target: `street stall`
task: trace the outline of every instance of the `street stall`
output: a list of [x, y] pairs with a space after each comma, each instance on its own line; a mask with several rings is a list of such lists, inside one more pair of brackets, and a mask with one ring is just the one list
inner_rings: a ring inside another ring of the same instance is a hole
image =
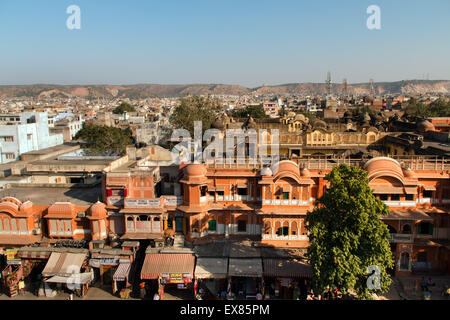
[[[119, 281], [120, 282], [126, 282], [118, 284], [114, 277], [121, 264], [127, 265], [126, 264], [130, 265], [133, 261], [133, 257], [134, 253], [130, 250], [116, 249], [91, 249], [91, 257], [89, 261], [89, 265], [94, 268], [94, 277], [97, 282], [99, 279], [101, 287], [107, 286], [111, 286], [114, 295], [118, 289], [118, 285], [127, 287], [128, 273], [126, 274], [127, 278]], [[121, 270], [122, 274], [125, 271], [122, 266]], [[123, 277], [119, 277], [122, 279]]]
[[[54, 297], [58, 292], [58, 291], [67, 290], [77, 293], [82, 296], [87, 292], [88, 286], [92, 278], [92, 273], [88, 272], [89, 276], [84, 274], [84, 269], [88, 269], [86, 263], [88, 254], [86, 250], [81, 249], [75, 252], [78, 253], [68, 252], [52, 252], [48, 261], [42, 273], [44, 278], [43, 289], [46, 296]], [[90, 277], [89, 281], [83, 281], [89, 277]], [[58, 276], [58, 279], [53, 277]]]
[[131, 264], [129, 260], [127, 261], [121, 262], [117, 268], [116, 271], [113, 276], [113, 295], [117, 292], [121, 292], [121, 290], [131, 287], [131, 285], [128, 280], [129, 280], [129, 273], [131, 268]]
[[18, 256], [18, 249], [6, 249], [6, 257], [7, 255], [6, 267], [2, 270], [1, 275], [1, 285], [5, 293], [11, 297], [16, 296], [19, 292], [18, 284], [23, 278], [23, 267], [21, 263], [21, 259]]
[[163, 292], [165, 285], [179, 289], [187, 289], [191, 287], [193, 277], [194, 273], [195, 257], [192, 253], [147, 253], [142, 268], [141, 275], [141, 279], [146, 280], [151, 280], [154, 288], [156, 287], [158, 292]]
[[199, 257], [197, 259], [194, 273], [195, 279], [202, 282], [208, 289], [213, 295], [217, 295], [221, 287], [225, 287], [228, 271], [228, 258], [207, 258]]
[[285, 259], [263, 258], [263, 270], [266, 297], [273, 297], [287, 299], [300, 299], [300, 295], [306, 296], [307, 285], [306, 284], [312, 277], [312, 270], [310, 264], [307, 263], [299, 259]]
[[256, 299], [256, 295], [261, 292], [262, 288], [263, 273], [262, 272], [262, 258], [230, 258], [229, 261], [228, 272], [228, 276], [231, 277], [231, 291], [238, 297], [249, 299]]
[[25, 288], [36, 294], [40, 285], [40, 276], [51, 254], [53, 248], [49, 247], [23, 247], [19, 249], [17, 257], [18, 256], [21, 260], [23, 268], [23, 276], [25, 283]]

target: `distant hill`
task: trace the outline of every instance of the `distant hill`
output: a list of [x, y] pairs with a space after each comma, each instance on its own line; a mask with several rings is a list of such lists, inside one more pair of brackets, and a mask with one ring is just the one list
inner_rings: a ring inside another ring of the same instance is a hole
[[[326, 94], [326, 83], [292, 83], [279, 85], [266, 85], [255, 88], [247, 88], [239, 85], [209, 84], [168, 85], [152, 84], [120, 85], [53, 85], [45, 84], [0, 86], [0, 98], [23, 97], [62, 97], [111, 98], [130, 98], [167, 97], [177, 97], [187, 95], [227, 94], [232, 95], [255, 94], [259, 95], [266, 94], [292, 94], [315, 95]], [[450, 93], [450, 80], [406, 80], [394, 82], [379, 82], [374, 84], [375, 94], [397, 94]], [[369, 83], [348, 84], [347, 88], [348, 94], [358, 94], [362, 95], [371, 93]], [[332, 86], [332, 93], [342, 93], [342, 84], [334, 84]]]

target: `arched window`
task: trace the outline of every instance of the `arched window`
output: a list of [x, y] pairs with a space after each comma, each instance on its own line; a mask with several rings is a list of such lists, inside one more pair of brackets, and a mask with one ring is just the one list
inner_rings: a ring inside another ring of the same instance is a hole
[[390, 225], [388, 225], [388, 227], [389, 233], [396, 234], [397, 232], [397, 230], [393, 227]]
[[268, 221], [266, 221], [264, 225], [264, 234], [271, 235], [272, 233], [271, 223]]
[[139, 215], [137, 219], [137, 221], [150, 221], [150, 217], [147, 215]]
[[296, 223], [295, 221], [291, 223], [291, 233], [289, 234], [293, 235], [297, 235], [298, 234], [297, 221]]
[[405, 252], [404, 251], [401, 255], [400, 262], [400, 269], [403, 270], [409, 270], [409, 262], [410, 258], [409, 253]]
[[276, 221], [275, 224], [275, 231], [277, 235], [281, 235], [281, 223], [278, 221]]
[[282, 234], [284, 236], [288, 236], [289, 234], [289, 223], [290, 222], [286, 221], [283, 223]]
[[409, 224], [405, 224], [402, 229], [402, 233], [406, 234], [410, 234], [412, 233], [411, 230], [411, 226]]
[[417, 229], [419, 234], [428, 235], [433, 235], [433, 224], [428, 222], [422, 222], [417, 225]]

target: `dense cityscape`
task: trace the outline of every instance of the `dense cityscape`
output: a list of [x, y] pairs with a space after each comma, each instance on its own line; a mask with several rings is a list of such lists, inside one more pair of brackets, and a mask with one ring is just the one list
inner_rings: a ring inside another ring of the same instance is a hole
[[53, 312], [52, 304], [84, 306], [98, 300], [100, 317], [118, 316], [118, 308], [127, 313], [162, 314], [168, 318], [287, 317], [287, 311], [303, 317], [311, 307], [316, 318], [327, 309], [337, 315], [344, 306], [375, 306], [376, 312], [386, 313], [384, 305], [399, 304], [398, 311], [429, 310], [431, 303], [442, 304], [450, 299], [450, 72], [448, 62], [449, 3], [409, 1], [346, 2], [330, 1], [170, 1], [105, 2], [81, 0], [59, 3], [4, 0], [0, 6], [0, 27], [7, 49], [1, 51], [0, 94], [0, 302], [7, 309], [19, 300], [21, 317], [27, 309], [35, 316], [39, 307], [25, 308], [26, 303], [50, 304], [42, 309]]

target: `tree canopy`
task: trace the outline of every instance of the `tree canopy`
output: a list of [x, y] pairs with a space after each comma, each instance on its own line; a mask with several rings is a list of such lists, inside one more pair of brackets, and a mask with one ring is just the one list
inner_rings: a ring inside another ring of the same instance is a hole
[[135, 108], [133, 106], [126, 102], [123, 102], [113, 110], [114, 115], [115, 114], [123, 114], [125, 112], [134, 112], [135, 110]]
[[176, 108], [170, 117], [170, 122], [174, 129], [185, 129], [189, 131], [192, 138], [194, 134], [194, 121], [202, 121], [202, 133], [206, 130], [210, 128], [215, 121], [218, 113], [220, 110], [220, 104], [218, 100], [209, 97], [189, 96], [181, 99], [180, 105]]
[[86, 125], [76, 134], [75, 139], [79, 139], [86, 143], [83, 147], [88, 154], [109, 155], [124, 155], [126, 151], [126, 147], [131, 144], [133, 144], [132, 133], [129, 128], [123, 129], [108, 126]]
[[[389, 236], [388, 227], [380, 220], [380, 216], [388, 214], [389, 210], [385, 204], [374, 196], [368, 184], [367, 172], [360, 168], [343, 164], [335, 167], [326, 177], [330, 184], [330, 188], [325, 192], [312, 212], [308, 212], [306, 219], [310, 242], [308, 254], [313, 270], [313, 287], [320, 292], [328, 288], [332, 290], [336, 288], [345, 293], [349, 289], [355, 290], [359, 298], [370, 299], [370, 293], [379, 293], [387, 291], [391, 283], [391, 279], [386, 270], [393, 267], [393, 260], [389, 242]], [[368, 266], [377, 266], [380, 272], [379, 290], [371, 290], [368, 286], [369, 275]]]
[[417, 118], [440, 117], [450, 117], [450, 100], [439, 99], [427, 105], [422, 102], [415, 100], [417, 99], [412, 99], [405, 104], [405, 115], [409, 118]]
[[265, 112], [263, 107], [260, 103], [259, 105], [249, 105], [242, 109], [240, 109], [233, 111], [232, 116], [236, 118], [247, 118], [250, 116], [254, 118], [268, 118], [268, 116]]

